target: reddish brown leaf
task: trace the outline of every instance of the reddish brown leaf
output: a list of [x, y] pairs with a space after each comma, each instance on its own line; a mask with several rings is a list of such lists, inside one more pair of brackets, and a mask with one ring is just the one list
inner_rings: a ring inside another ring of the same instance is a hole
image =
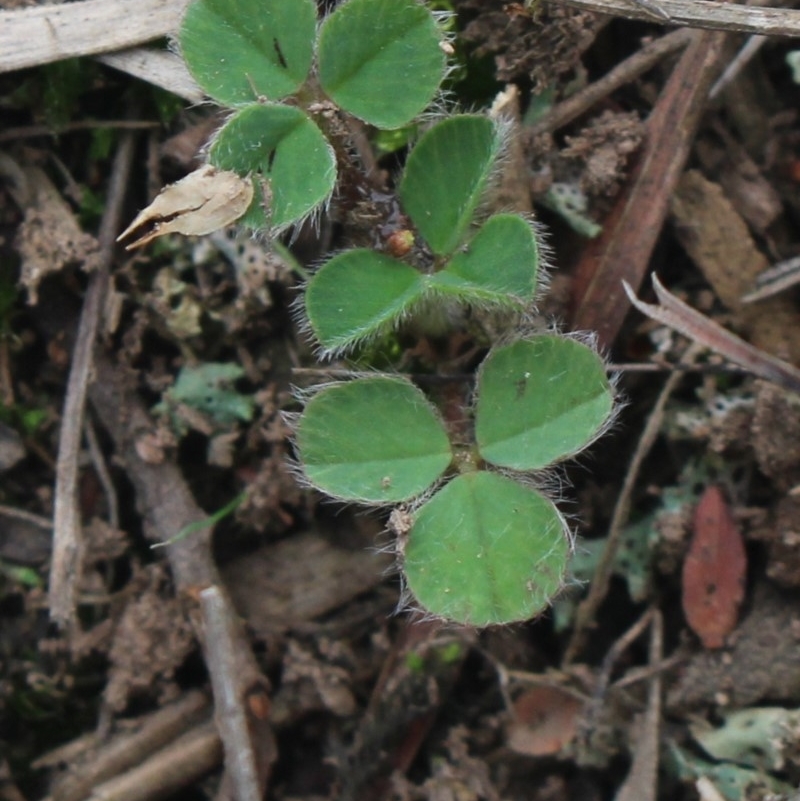
[[702, 496], [695, 512], [693, 538], [683, 566], [682, 581], [682, 605], [688, 623], [707, 649], [723, 647], [727, 635], [736, 627], [739, 609], [744, 597], [747, 562], [743, 539], [720, 488], [710, 485]]

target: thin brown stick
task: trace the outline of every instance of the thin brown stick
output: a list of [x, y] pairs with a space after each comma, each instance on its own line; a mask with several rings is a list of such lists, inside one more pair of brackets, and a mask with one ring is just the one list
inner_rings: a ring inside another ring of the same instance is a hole
[[165, 798], [194, 783], [219, 764], [221, 748], [220, 739], [213, 722], [209, 721], [175, 740], [168, 746], [132, 769], [94, 788], [90, 797], [92, 801], [149, 801], [155, 798]]
[[593, 696], [601, 700], [604, 696], [611, 681], [611, 676], [614, 668], [621, 657], [650, 624], [656, 611], [655, 607], [651, 606], [638, 620], [615, 641], [604, 657]]
[[124, 193], [133, 160], [135, 137], [134, 132], [127, 132], [122, 136], [113, 164], [109, 186], [107, 203], [99, 231], [99, 265], [92, 275], [85, 297], [75, 345], [62, 415], [62, 422], [56, 470], [53, 553], [50, 574], [49, 599], [51, 619], [61, 624], [72, 623], [75, 613], [75, 590], [80, 571], [82, 540], [77, 499], [78, 459], [87, 389], [97, 331], [110, 279], [110, 268], [117, 233], [120, 227]]
[[[657, 780], [660, 751], [659, 747], [661, 723], [662, 674], [658, 672], [652, 676], [648, 693], [647, 709], [640, 720], [631, 768], [624, 782], [616, 796], [614, 801], [655, 801], [657, 790]], [[650, 630], [649, 665], [656, 665], [661, 662], [663, 650], [663, 619], [659, 610], [655, 610]]]
[[35, 137], [46, 136], [57, 137], [63, 134], [81, 131], [101, 129], [130, 130], [151, 130], [160, 128], [161, 124], [157, 122], [126, 120], [82, 120], [67, 122], [56, 128], [46, 125], [32, 125], [7, 128], [0, 132], [0, 142], [11, 141], [19, 139], [26, 140]]
[[592, 732], [596, 725], [603, 707], [614, 667], [620, 658], [651, 623], [656, 610], [652, 605], [614, 642], [604, 657], [601, 667], [597, 676], [591, 698], [587, 704], [581, 722], [581, 736], [588, 741]]
[[247, 717], [244, 706], [246, 700], [238, 694], [241, 688], [237, 679], [236, 639], [230, 607], [217, 586], [205, 588], [200, 594], [200, 598], [206, 637], [206, 659], [210, 674], [215, 703], [215, 719], [223, 744], [226, 768], [229, 774], [236, 801], [260, 801], [261, 797], [253, 745], [249, 734]]
[[525, 129], [527, 133], [534, 135], [554, 131], [574, 120], [598, 102], [626, 84], [634, 80], [652, 68], [665, 57], [686, 47], [692, 39], [692, 30], [684, 28], [669, 33], [651, 42], [620, 63], [605, 75], [555, 106], [539, 120]]
[[[614, 510], [605, 547], [594, 573], [588, 594], [576, 611], [573, 633], [565, 653], [564, 665], [572, 663], [583, 648], [588, 630], [607, 592], [613, 568], [613, 564], [621, 539], [623, 530], [629, 516], [632, 494], [643, 462], [653, 445], [660, 430], [666, 403], [684, 376], [681, 372], [673, 372], [666, 381], [647, 421], [630, 464]], [[681, 361], [685, 363], [693, 361], [701, 350], [701, 346], [691, 344]]]
[[40, 528], [48, 530], [52, 528], [53, 524], [52, 520], [43, 516], [32, 513], [27, 511], [4, 505], [0, 505], [0, 516], [8, 517], [29, 523]]
[[800, 37], [800, 12], [793, 9], [772, 8], [757, 6], [745, 6], [711, 0], [659, 0], [658, 8], [665, 13], [654, 14], [652, 10], [634, 0], [559, 0], [568, 6], [603, 14], [678, 26], [777, 36]]
[[109, 522], [112, 528], [119, 531], [119, 516], [117, 494], [103, 456], [92, 421], [88, 416], [84, 423], [84, 432], [93, 466], [104, 492], [108, 506], [108, 512]]
[[210, 700], [206, 694], [196, 689], [186, 694], [183, 698], [137, 721], [138, 728], [132, 732], [121, 732], [92, 752], [91, 758], [81, 759], [73, 757], [69, 764], [73, 761], [81, 767], [68, 773], [53, 789], [53, 801], [80, 801], [90, 796], [93, 788], [135, 768], [181, 736], [192, 731], [210, 718]]
[[650, 664], [646, 666], [630, 669], [619, 679], [612, 684], [613, 689], [622, 689], [650, 679], [654, 675], [668, 671], [687, 662], [689, 657], [686, 653], [677, 652], [655, 664]]

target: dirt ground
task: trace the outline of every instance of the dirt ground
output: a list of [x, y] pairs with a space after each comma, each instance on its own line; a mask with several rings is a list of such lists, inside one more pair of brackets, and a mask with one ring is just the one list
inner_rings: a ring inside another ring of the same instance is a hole
[[[452, 107], [483, 109], [505, 91], [513, 134], [496, 206], [534, 214], [547, 231], [550, 281], [537, 310], [542, 327], [595, 332], [617, 380], [620, 409], [614, 429], [557, 474], [561, 506], [577, 535], [569, 585], [547, 613], [527, 623], [478, 631], [420, 617], [405, 605], [385, 515], [336, 505], [296, 483], [288, 413], [298, 411], [296, 389], [325, 380], [348, 363], [319, 364], [291, 309], [302, 283], [289, 258], [235, 227], [207, 237], [168, 237], [129, 253], [113, 241], [161, 187], [194, 169], [221, 116], [211, 104], [195, 104], [87, 56], [12, 68], [0, 53], [0, 801], [207, 798], [583, 801], [800, 799], [800, 373], [800, 124], [795, 39], [666, 24], [672, 0], [634, 5], [631, 20], [557, 2], [532, 9], [495, 0], [456, 0]], [[291, 232], [284, 241], [302, 270], [369, 234], [383, 210], [354, 202], [342, 188], [319, 224]], [[399, 337], [403, 359], [456, 363], [471, 371], [484, 353], [466, 326], [445, 342]], [[183, 367], [238, 365], [235, 377], [193, 391], [214, 394], [206, 406], [176, 388]], [[406, 150], [383, 155], [368, 131], [360, 155], [375, 159], [390, 193]], [[0, 15], [37, 11], [32, 3], [4, 2]], [[249, 769], [254, 795], [233, 790]], [[243, 403], [249, 415], [218, 415]], [[642, 300], [633, 310], [623, 282]]]

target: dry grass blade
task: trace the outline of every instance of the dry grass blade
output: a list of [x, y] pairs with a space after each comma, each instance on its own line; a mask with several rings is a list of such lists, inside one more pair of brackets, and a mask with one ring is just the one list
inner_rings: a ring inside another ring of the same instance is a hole
[[752, 303], [775, 295], [800, 283], [800, 257], [795, 257], [784, 261], [780, 262], [759, 275], [756, 281], [756, 288], [741, 298], [743, 303]]
[[645, 315], [680, 332], [697, 343], [705, 346], [755, 375], [792, 391], [800, 393], [800, 369], [754, 347], [694, 309], [666, 290], [654, 273], [652, 281], [660, 305], [648, 304], [639, 300], [628, 283], [623, 281], [625, 291], [632, 304]]

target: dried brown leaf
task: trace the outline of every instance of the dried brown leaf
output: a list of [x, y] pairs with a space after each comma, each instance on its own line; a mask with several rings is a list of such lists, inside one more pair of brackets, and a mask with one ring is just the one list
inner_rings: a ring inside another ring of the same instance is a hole
[[703, 494], [695, 512], [693, 538], [683, 566], [682, 583], [682, 605], [688, 623], [706, 648], [720, 648], [737, 624], [739, 609], [744, 598], [747, 560], [742, 536], [719, 486], [709, 486]]
[[573, 740], [577, 732], [578, 720], [583, 704], [574, 696], [556, 687], [546, 686], [538, 686], [530, 689], [517, 698], [514, 704], [515, 719], [508, 729], [507, 736], [508, 745], [514, 752], [530, 756], [551, 756], [558, 753]]

